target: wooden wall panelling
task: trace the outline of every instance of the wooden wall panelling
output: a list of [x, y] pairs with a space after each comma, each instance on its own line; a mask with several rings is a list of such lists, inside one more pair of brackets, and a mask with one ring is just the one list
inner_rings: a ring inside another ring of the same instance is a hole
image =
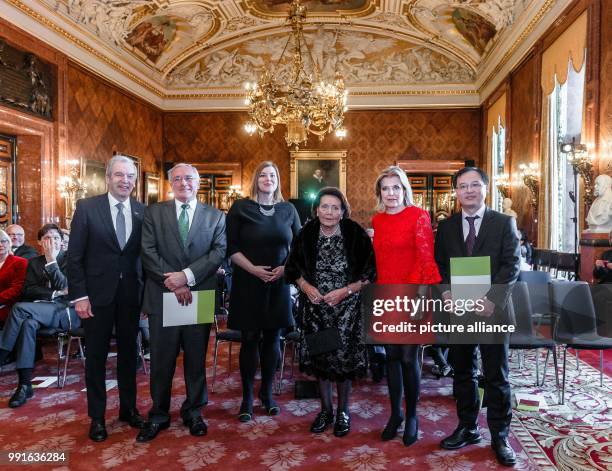
[[612, 1], [608, 0], [602, 0], [600, 3], [600, 52], [599, 75], [600, 82], [599, 93], [599, 141], [598, 145], [599, 167], [599, 173], [606, 173], [612, 176]]
[[[478, 163], [480, 159], [480, 137], [481, 129], [479, 109], [458, 109], [454, 110], [350, 111], [346, 114], [345, 124], [349, 134], [343, 141], [329, 135], [322, 143], [315, 137], [310, 137], [308, 145], [300, 150], [348, 150], [347, 171], [347, 195], [353, 210], [353, 217], [362, 224], [369, 225], [375, 207], [374, 183], [379, 171], [399, 160], [458, 160], [473, 159]], [[279, 167], [282, 188], [286, 198], [289, 194], [289, 150], [284, 141], [284, 130], [279, 126], [273, 135], [267, 134], [262, 138], [247, 135], [242, 128], [248, 116], [243, 112], [218, 112], [214, 113], [164, 113], [164, 160], [175, 162], [240, 162], [243, 168], [242, 183], [244, 192], [256, 166], [263, 160], [273, 160]]]

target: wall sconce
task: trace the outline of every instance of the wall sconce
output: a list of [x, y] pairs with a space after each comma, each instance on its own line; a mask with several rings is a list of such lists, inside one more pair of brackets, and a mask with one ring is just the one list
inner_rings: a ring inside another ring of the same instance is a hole
[[594, 189], [594, 183], [593, 162], [588, 150], [587, 144], [576, 144], [573, 138], [572, 142], [564, 144], [560, 143], [560, 151], [567, 154], [569, 163], [571, 164], [575, 175], [580, 174], [584, 181], [585, 197], [585, 201], [588, 206], [592, 204], [594, 197], [593, 191]]
[[58, 191], [65, 202], [65, 215], [66, 225], [69, 227], [74, 212], [76, 208], [76, 201], [84, 197], [87, 191], [86, 185], [80, 178], [80, 160], [66, 160], [67, 170], [67, 175], [59, 177], [57, 184]]
[[235, 201], [243, 197], [242, 191], [240, 185], [231, 185], [229, 188], [229, 192], [222, 195], [220, 203], [221, 209], [228, 211], [232, 205]]
[[531, 203], [535, 210], [537, 211], [539, 196], [539, 190], [540, 176], [539, 167], [537, 163], [533, 162], [528, 164], [521, 164], [519, 167], [520, 173], [520, 177], [524, 185], [530, 190], [531, 194]]
[[506, 173], [495, 176], [495, 184], [498, 190], [501, 194], [503, 198], [510, 198], [510, 176]]

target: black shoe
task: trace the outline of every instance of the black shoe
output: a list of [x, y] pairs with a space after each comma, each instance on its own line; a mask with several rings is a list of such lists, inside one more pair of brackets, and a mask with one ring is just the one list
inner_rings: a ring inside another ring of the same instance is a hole
[[108, 436], [105, 425], [104, 419], [92, 419], [91, 422], [89, 432], [89, 437], [92, 441], [97, 442], [101, 442], [105, 440]]
[[459, 426], [450, 436], [442, 440], [440, 444], [441, 447], [448, 450], [453, 450], [461, 448], [470, 444], [475, 444], [481, 442], [481, 436], [478, 429], [470, 430], [461, 426]]
[[510, 445], [507, 438], [498, 438], [492, 440], [491, 446], [495, 453], [497, 460], [501, 465], [506, 466], [514, 466], [516, 463], [516, 455], [514, 451]]
[[395, 438], [398, 430], [404, 420], [403, 416], [396, 417], [392, 416], [388, 421], [382, 433], [381, 432], [381, 437], [382, 441], [387, 441], [391, 440]]
[[350, 416], [346, 413], [341, 411], [337, 413], [333, 432], [336, 437], [342, 437], [346, 435], [350, 432]]
[[311, 433], [321, 433], [327, 429], [333, 422], [334, 417], [332, 412], [327, 411], [323, 410], [317, 416], [313, 422], [310, 429]]
[[275, 416], [280, 414], [280, 408], [274, 400], [270, 398], [271, 399], [266, 399], [262, 396], [260, 394], [260, 398], [262, 403], [262, 407], [266, 410], [267, 414], [271, 416]]
[[132, 409], [125, 412], [119, 414], [119, 420], [128, 423], [131, 427], [141, 429], [143, 428], [145, 423], [145, 419], [140, 415], [137, 409]]
[[171, 422], [155, 423], [147, 421], [136, 437], [136, 441], [139, 443], [143, 443], [148, 442], [154, 439], [158, 434], [162, 430], [169, 428]]
[[238, 414], [239, 421], [244, 423], [248, 422], [252, 419], [253, 413], [252, 403], [243, 400], [239, 412], [239, 416]]
[[193, 436], [203, 436], [207, 434], [207, 425], [203, 420], [201, 416], [196, 416], [195, 418], [189, 419], [183, 421], [184, 425], [189, 428], [190, 434]]
[[[414, 418], [406, 421], [405, 429], [403, 435], [403, 439], [404, 446], [408, 447], [415, 443], [418, 439], [418, 430], [419, 432], [418, 423], [418, 419]], [[414, 427], [412, 424], [414, 420]]]
[[31, 384], [20, 384], [17, 388], [14, 393], [9, 400], [8, 405], [11, 408], [16, 408], [21, 406], [25, 404], [27, 400], [33, 397], [33, 389]]

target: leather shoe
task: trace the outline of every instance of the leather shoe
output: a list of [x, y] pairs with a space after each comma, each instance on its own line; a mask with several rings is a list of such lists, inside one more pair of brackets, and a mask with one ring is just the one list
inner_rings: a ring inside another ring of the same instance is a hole
[[396, 417], [392, 416], [388, 421], [382, 433], [381, 432], [381, 437], [382, 441], [387, 441], [391, 440], [395, 438], [398, 430], [404, 420], [403, 416]]
[[119, 413], [119, 420], [128, 423], [131, 427], [135, 428], [142, 429], [145, 423], [145, 419], [140, 415], [137, 409], [131, 409], [124, 413]]
[[9, 408], [16, 408], [21, 406], [27, 402], [27, 400], [33, 397], [33, 389], [31, 384], [20, 384], [17, 388], [14, 393], [11, 397], [8, 404]]
[[162, 430], [169, 428], [171, 422], [155, 423], [147, 421], [136, 437], [136, 441], [139, 443], [143, 443], [148, 442], [154, 439], [158, 434]]
[[313, 433], [321, 433], [327, 429], [333, 422], [334, 417], [333, 412], [328, 412], [330, 411], [322, 410], [316, 417], [311, 426], [310, 431]]
[[481, 442], [481, 436], [478, 429], [470, 430], [464, 427], [459, 426], [450, 436], [442, 440], [440, 444], [441, 447], [448, 450], [452, 450], [459, 449], [470, 444], [475, 444]]
[[346, 435], [350, 432], [350, 416], [342, 411], [337, 413], [333, 432], [336, 437], [342, 437]]
[[203, 436], [207, 434], [207, 426], [200, 415], [191, 419], [184, 420], [184, 425], [188, 427], [191, 435], [194, 436]]
[[106, 429], [104, 419], [92, 419], [91, 422], [89, 432], [89, 437], [92, 441], [97, 442], [101, 442], [105, 440], [108, 436]]
[[516, 463], [516, 455], [514, 451], [510, 445], [507, 438], [498, 438], [492, 440], [491, 446], [495, 452], [497, 460], [501, 465], [506, 466], [514, 466]]

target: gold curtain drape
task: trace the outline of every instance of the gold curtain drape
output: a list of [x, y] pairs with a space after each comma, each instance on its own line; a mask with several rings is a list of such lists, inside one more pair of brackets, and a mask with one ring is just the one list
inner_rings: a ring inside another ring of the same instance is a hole
[[555, 76], [558, 83], [563, 84], [567, 81], [568, 71], [568, 62], [571, 61], [573, 69], [577, 72], [581, 71], [585, 58], [585, 54], [587, 34], [587, 13], [586, 11], [571, 24], [544, 52], [542, 58], [542, 67], [541, 84], [545, 96], [549, 95], [553, 92], [555, 85]]

